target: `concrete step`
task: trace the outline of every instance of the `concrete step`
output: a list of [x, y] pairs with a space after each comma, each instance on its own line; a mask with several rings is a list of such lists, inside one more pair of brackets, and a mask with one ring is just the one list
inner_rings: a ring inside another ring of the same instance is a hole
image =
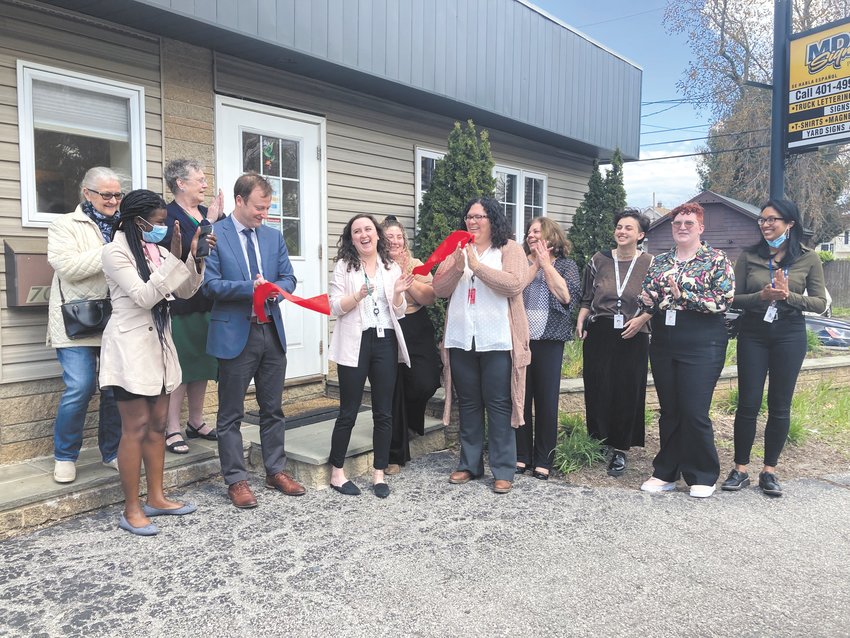
[[[0, 466], [0, 539], [31, 529], [48, 525], [72, 516], [122, 502], [123, 498], [117, 472], [102, 465], [98, 448], [89, 448], [82, 451], [77, 464], [77, 478], [73, 483], [59, 484], [53, 481], [53, 457], [44, 457], [17, 464]], [[331, 476], [328, 461], [333, 420], [325, 420], [288, 431], [286, 437], [288, 471], [309, 488], [326, 488]], [[189, 443], [190, 452], [184, 456], [166, 452], [164, 482], [168, 490], [220, 475], [217, 443], [193, 438]], [[353, 477], [368, 473], [373, 463], [371, 411], [360, 413], [353, 430], [345, 467], [347, 474]], [[412, 434], [411, 454], [414, 458], [446, 447], [445, 429], [437, 419], [426, 418], [426, 434], [421, 437]], [[259, 426], [242, 424], [243, 443], [249, 468], [263, 474]], [[140, 487], [145, 493], [144, 479]]]
[[[330, 476], [329, 453], [334, 420], [327, 420], [286, 431], [286, 448], [288, 460], [287, 471], [308, 488], [325, 488], [329, 486]], [[344, 468], [348, 477], [356, 477], [370, 472], [373, 464], [373, 452], [372, 439], [373, 425], [371, 411], [366, 411], [359, 414], [352, 432]], [[410, 449], [412, 458], [447, 448], [445, 429], [440, 420], [426, 416], [424, 436], [419, 436], [411, 433]], [[260, 473], [264, 472], [258, 428], [243, 428], [243, 437], [251, 442], [248, 458], [251, 468]]]

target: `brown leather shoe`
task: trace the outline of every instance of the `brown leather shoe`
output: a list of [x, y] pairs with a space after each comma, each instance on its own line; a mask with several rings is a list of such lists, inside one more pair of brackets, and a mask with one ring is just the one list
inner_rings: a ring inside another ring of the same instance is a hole
[[498, 479], [494, 481], [493, 490], [495, 493], [502, 494], [508, 493], [512, 488], [512, 481]]
[[253, 493], [248, 484], [247, 480], [242, 480], [228, 486], [228, 495], [232, 503], [235, 507], [245, 509], [257, 507], [257, 501]]
[[401, 466], [398, 464], [389, 464], [384, 471], [385, 475], [395, 475], [399, 474], [401, 470]]
[[271, 489], [275, 489], [286, 495], [293, 496], [300, 496], [306, 493], [306, 489], [285, 472], [279, 472], [273, 475], [267, 475], [265, 483], [266, 488]]
[[473, 474], [467, 470], [459, 470], [452, 473], [449, 478], [449, 482], [453, 484], [464, 484], [468, 482], [474, 478]]

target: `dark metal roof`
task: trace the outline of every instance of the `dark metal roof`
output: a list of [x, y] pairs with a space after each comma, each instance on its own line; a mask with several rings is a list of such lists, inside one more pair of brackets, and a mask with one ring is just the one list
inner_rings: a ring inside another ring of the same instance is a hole
[[641, 69], [524, 0], [45, 0], [50, 4], [193, 44], [458, 119], [473, 118], [477, 123], [604, 160], [619, 146], [625, 159], [637, 159], [639, 152]]

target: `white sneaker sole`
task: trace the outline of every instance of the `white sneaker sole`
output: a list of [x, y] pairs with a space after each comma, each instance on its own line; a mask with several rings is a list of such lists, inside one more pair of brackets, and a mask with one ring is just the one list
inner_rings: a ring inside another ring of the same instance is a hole
[[646, 482], [642, 484], [640, 490], [645, 492], [652, 493], [656, 493], [667, 492], [675, 490], [676, 484], [672, 482], [661, 484], [649, 484]]
[[707, 498], [712, 496], [716, 490], [716, 486], [691, 486], [690, 492], [690, 496], [696, 498]]

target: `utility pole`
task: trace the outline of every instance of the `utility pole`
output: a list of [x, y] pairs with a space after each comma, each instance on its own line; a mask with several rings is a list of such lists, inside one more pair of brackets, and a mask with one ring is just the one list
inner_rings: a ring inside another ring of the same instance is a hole
[[784, 198], [785, 124], [785, 108], [788, 91], [788, 43], [791, 31], [791, 16], [792, 0], [774, 0], [773, 85], [771, 123], [770, 165], [770, 199]]

